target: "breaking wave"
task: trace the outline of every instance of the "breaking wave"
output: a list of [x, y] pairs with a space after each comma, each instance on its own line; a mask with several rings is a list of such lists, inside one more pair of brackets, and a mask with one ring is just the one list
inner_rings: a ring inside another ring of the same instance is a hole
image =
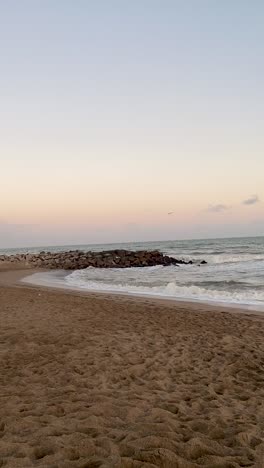
[[[156, 296], [169, 297], [177, 299], [225, 303], [233, 304], [264, 305], [264, 289], [260, 284], [257, 288], [249, 282], [245, 283], [232, 280], [212, 281], [201, 281], [200, 284], [182, 284], [184, 277], [184, 268], [179, 273], [179, 278], [182, 272], [183, 276], [179, 281], [166, 281], [167, 277], [173, 275], [167, 271], [172, 267], [153, 267], [155, 268], [141, 268], [118, 270], [97, 270], [93, 268], [76, 271], [68, 275], [65, 280], [69, 287], [76, 287], [92, 291], [104, 291], [125, 293]], [[163, 268], [165, 275], [160, 272]]]
[[[38, 273], [34, 280], [62, 287], [101, 291], [109, 291], [125, 293], [167, 297], [178, 299], [206, 301], [233, 304], [253, 305], [264, 311], [264, 237], [250, 237], [245, 238], [213, 239], [139, 243], [88, 246], [68, 246], [52, 247], [48, 250], [55, 251], [71, 250], [78, 247], [82, 251], [92, 250], [96, 251], [108, 249], [123, 248], [130, 250], [157, 249], [166, 254], [186, 261], [193, 260], [195, 264], [176, 267], [163, 267], [116, 269], [97, 269], [91, 268], [70, 273], [62, 272], [60, 277], [57, 273]], [[208, 264], [199, 266], [201, 260], [206, 260]], [[34, 250], [43, 250], [42, 247]]]

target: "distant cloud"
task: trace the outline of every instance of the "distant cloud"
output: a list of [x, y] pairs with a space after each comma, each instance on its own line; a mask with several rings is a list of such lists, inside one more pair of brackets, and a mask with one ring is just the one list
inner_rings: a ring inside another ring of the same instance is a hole
[[256, 195], [252, 195], [252, 196], [242, 202], [245, 205], [253, 205], [259, 202], [260, 201], [258, 196]]
[[209, 205], [208, 209], [206, 210], [209, 212], [213, 213], [217, 213], [225, 211], [229, 209], [230, 207], [228, 205], [220, 204], [217, 204], [213, 205]]

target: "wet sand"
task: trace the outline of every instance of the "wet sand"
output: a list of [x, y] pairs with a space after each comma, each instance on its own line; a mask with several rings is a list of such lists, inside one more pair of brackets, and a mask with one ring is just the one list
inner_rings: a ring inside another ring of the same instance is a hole
[[90, 294], [33, 287], [16, 283], [22, 275], [33, 273], [2, 265], [0, 276], [0, 466], [7, 467], [121, 467], [130, 468], [171, 467], [188, 468], [194, 467], [221, 468], [246, 466], [264, 468], [264, 321], [262, 316], [214, 306], [114, 295]]

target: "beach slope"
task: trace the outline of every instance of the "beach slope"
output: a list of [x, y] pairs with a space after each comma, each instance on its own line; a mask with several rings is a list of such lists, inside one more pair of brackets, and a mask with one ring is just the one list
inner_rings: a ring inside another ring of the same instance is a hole
[[3, 273], [0, 289], [0, 466], [11, 467], [123, 467], [132, 468], [169, 467], [192, 468], [196, 467], [221, 468], [246, 466], [264, 468], [264, 322], [261, 316], [229, 311], [223, 308], [141, 298], [74, 293], [7, 284], [7, 273]]

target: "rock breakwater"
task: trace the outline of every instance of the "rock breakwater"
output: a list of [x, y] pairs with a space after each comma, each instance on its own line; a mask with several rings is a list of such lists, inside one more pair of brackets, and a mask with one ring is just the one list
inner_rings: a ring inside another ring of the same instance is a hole
[[[4, 255], [0, 256], [0, 262], [24, 263], [27, 266], [35, 268], [61, 269], [70, 270], [84, 269], [88, 267], [105, 268], [118, 268], [141, 267], [147, 267], [160, 265], [164, 266], [186, 264], [192, 264], [192, 261], [186, 261], [165, 255], [157, 250], [148, 251], [144, 250], [139, 251], [117, 250], [94, 252], [86, 252], [78, 250], [73, 251], [59, 252], [42, 252], [35, 254], [30, 253], [11, 255]], [[202, 263], [207, 263], [203, 261]]]

